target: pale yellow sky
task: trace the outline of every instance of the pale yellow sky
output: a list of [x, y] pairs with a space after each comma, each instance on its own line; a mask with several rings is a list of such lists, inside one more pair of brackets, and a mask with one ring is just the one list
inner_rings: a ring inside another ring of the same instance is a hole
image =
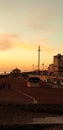
[[10, 71], [16, 67], [22, 70], [22, 71], [26, 70], [25, 71], [31, 70], [33, 69], [32, 65], [34, 64], [34, 68], [36, 69], [37, 68], [38, 60], [38, 54], [37, 49], [38, 51], [38, 47], [40, 44], [41, 50], [40, 66], [42, 69], [42, 65], [44, 62], [44, 66], [48, 66], [49, 64], [53, 62], [53, 56], [59, 53], [63, 54], [63, 0], [0, 0], [0, 72], [6, 71]]

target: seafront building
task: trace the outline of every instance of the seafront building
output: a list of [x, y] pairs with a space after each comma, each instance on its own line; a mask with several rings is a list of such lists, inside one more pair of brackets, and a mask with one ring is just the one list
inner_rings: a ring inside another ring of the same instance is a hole
[[49, 64], [48, 70], [48, 74], [50, 74], [54, 73], [54, 64]]
[[55, 55], [53, 58], [54, 70], [54, 74], [57, 75], [61, 75], [59, 76], [63, 75], [63, 55], [59, 54]]

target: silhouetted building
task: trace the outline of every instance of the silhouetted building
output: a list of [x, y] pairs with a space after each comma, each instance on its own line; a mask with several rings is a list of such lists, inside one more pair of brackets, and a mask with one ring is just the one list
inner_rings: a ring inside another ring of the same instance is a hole
[[15, 76], [17, 76], [21, 74], [21, 73], [20, 69], [16, 68], [17, 69], [12, 70], [11, 74]]
[[54, 64], [50, 64], [48, 68], [48, 74], [54, 73]]
[[63, 55], [59, 54], [55, 55], [57, 56], [54, 56], [53, 60], [54, 68], [54, 73], [57, 75], [62, 75], [63, 73]]

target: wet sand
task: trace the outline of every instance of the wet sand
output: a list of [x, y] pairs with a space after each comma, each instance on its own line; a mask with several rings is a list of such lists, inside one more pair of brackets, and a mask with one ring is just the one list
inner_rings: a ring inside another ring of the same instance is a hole
[[[61, 114], [60, 115], [58, 111], [56, 111], [56, 113], [52, 111], [50, 112], [47, 111], [47, 107], [48, 108], [46, 104], [46, 111], [43, 111], [44, 107], [43, 105], [42, 111], [37, 111], [37, 106], [31, 106], [32, 107], [31, 111], [29, 107], [28, 110], [26, 105], [14, 104], [0, 104], [0, 125], [14, 125], [16, 124], [21, 125], [26, 124], [30, 124], [34, 125], [35, 124], [40, 124], [38, 125], [43, 124], [63, 124], [63, 113]], [[34, 107], [35, 107], [35, 111], [33, 111]], [[52, 109], [53, 111], [53, 107], [54, 107], [53, 105]], [[61, 110], [62, 109], [58, 110], [61, 111]], [[59, 120], [56, 120], [57, 119]]]

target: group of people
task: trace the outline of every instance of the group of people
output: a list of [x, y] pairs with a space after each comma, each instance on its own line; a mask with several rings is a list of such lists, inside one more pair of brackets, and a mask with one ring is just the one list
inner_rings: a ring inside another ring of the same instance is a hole
[[9, 88], [10, 90], [10, 84], [2, 83], [0, 83], [0, 89], [2, 89]]

